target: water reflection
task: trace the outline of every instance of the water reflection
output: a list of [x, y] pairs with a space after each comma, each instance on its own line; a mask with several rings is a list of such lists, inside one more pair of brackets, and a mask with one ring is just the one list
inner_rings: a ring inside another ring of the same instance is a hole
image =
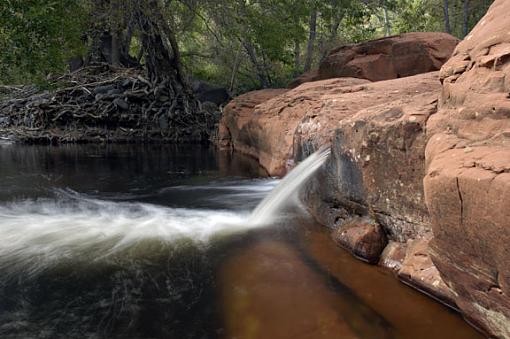
[[301, 339], [324, 338], [463, 338], [481, 338], [482, 336], [464, 322], [459, 315], [438, 303], [398, 282], [388, 271], [361, 263], [331, 241], [327, 231], [307, 219], [297, 218], [290, 229], [257, 231], [256, 235], [246, 236], [224, 260], [218, 272], [221, 289], [220, 300], [224, 308], [225, 320], [225, 338], [292, 338]]
[[392, 338], [392, 326], [381, 316], [355, 296], [350, 289], [338, 282], [331, 286], [305, 261], [297, 250], [285, 242], [267, 240], [248, 247], [229, 257], [221, 270], [222, 302], [224, 303], [226, 319], [226, 333], [233, 338]]

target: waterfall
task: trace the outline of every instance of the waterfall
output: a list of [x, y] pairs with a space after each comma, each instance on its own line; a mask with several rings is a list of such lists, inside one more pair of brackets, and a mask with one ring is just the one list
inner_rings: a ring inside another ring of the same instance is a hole
[[277, 216], [277, 212], [295, 197], [302, 185], [310, 178], [312, 174], [322, 166], [332, 151], [328, 148], [323, 148], [311, 155], [286, 175], [274, 190], [264, 199], [261, 202], [251, 214], [248, 220], [249, 225], [263, 225], [272, 222]]
[[51, 197], [0, 203], [0, 270], [21, 269], [35, 274], [64, 260], [75, 258], [86, 258], [90, 261], [131, 249], [152, 251], [155, 243], [168, 246], [186, 239], [199, 243], [208, 241], [216, 236], [229, 234], [268, 225], [280, 215], [284, 207], [295, 199], [300, 188], [325, 161], [330, 153], [329, 148], [314, 153], [289, 173], [250, 214], [248, 205], [274, 186], [276, 180], [264, 181], [247, 181], [244, 185], [237, 182], [212, 183], [206, 186], [177, 186], [166, 189], [185, 197], [198, 189], [205, 189], [210, 206], [218, 205], [217, 200], [233, 199], [243, 209], [169, 207], [133, 201], [107, 201], [69, 190], [52, 190]]

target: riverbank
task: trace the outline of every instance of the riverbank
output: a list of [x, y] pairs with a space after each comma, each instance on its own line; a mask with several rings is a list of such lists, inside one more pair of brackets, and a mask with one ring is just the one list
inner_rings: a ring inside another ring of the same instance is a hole
[[219, 107], [211, 101], [202, 103], [194, 99], [188, 103], [184, 98], [192, 97], [191, 88], [182, 87], [182, 93], [168, 93], [167, 82], [149, 81], [141, 69], [126, 69], [116, 68], [107, 64], [92, 64], [49, 81], [47, 89], [31, 86], [12, 88], [0, 103], [0, 138], [27, 143], [57, 144], [68, 143], [149, 142], [190, 143], [208, 143], [214, 131], [220, 115]]

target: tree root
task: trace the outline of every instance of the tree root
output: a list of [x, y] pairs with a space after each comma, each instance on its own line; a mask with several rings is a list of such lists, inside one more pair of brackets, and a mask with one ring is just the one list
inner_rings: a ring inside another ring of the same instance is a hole
[[138, 69], [116, 69], [104, 64], [97, 64], [57, 78], [59, 89], [51, 91], [38, 91], [32, 86], [7, 88], [9, 99], [0, 102], [0, 137], [7, 137], [24, 142], [48, 143], [87, 142], [149, 142], [160, 141], [177, 143], [192, 142], [206, 142], [213, 131], [219, 118], [217, 110], [204, 110], [187, 90], [169, 78], [153, 83], [145, 79]]

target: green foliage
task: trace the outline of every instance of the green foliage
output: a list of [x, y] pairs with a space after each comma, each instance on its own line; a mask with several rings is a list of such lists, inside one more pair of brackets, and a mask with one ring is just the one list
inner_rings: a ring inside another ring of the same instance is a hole
[[402, 9], [396, 17], [394, 23], [394, 29], [398, 32], [423, 31], [442, 31], [442, 19], [439, 13], [434, 13], [434, 7], [430, 6], [430, 1], [424, 0], [399, 0], [397, 7]]
[[[177, 38], [185, 71], [191, 78], [205, 80], [231, 89], [234, 94], [266, 86], [276, 87], [283, 86], [302, 71], [309, 51], [313, 62], [312, 68], [317, 66], [330, 50], [338, 45], [377, 38], [386, 35], [414, 31], [441, 31], [445, 29], [444, 21], [443, 0], [167, 0], [164, 14]], [[4, 0], [0, 2], [0, 83], [20, 83], [43, 82], [47, 75], [64, 71], [67, 58], [80, 54], [85, 55], [88, 42], [86, 36], [90, 31], [108, 29], [127, 32], [130, 20], [128, 2], [116, 0]], [[470, 30], [486, 11], [492, 0], [449, 0], [449, 16], [452, 33], [460, 37], [464, 36], [465, 24]], [[136, 56], [141, 50], [140, 40], [135, 31], [128, 46], [131, 55]], [[316, 31], [310, 34], [314, 14], [316, 14]]]
[[60, 0], [56, 1], [38, 0], [3, 0], [0, 5], [0, 83], [23, 83], [32, 82], [41, 83], [50, 73], [61, 72], [65, 69], [66, 59], [75, 55], [84, 48], [80, 38], [83, 33], [82, 23], [86, 17], [80, 0]]

